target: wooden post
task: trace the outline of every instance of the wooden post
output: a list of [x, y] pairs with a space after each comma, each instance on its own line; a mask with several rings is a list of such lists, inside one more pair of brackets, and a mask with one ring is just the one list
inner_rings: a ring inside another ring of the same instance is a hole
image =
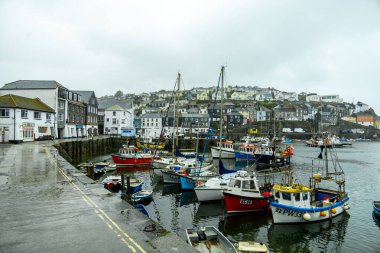
[[130, 181], [130, 177], [128, 175], [127, 178], [127, 194], [130, 195], [131, 195]]
[[87, 170], [87, 174], [91, 179], [95, 180], [94, 170], [94, 166], [86, 166]]

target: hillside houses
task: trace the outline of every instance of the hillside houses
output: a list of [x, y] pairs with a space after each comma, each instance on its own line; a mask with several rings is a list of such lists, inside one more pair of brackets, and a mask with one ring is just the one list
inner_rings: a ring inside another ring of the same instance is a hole
[[[12, 94], [32, 98], [37, 98], [52, 108], [56, 116], [49, 134], [57, 138], [79, 138], [101, 134], [111, 134], [128, 136], [141, 135], [150, 139], [158, 138], [162, 133], [167, 136], [173, 135], [175, 118], [178, 123], [178, 133], [193, 134], [207, 132], [210, 125], [211, 118], [214, 125], [220, 123], [220, 90], [217, 94], [215, 87], [204, 88], [200, 87], [189, 90], [181, 91], [176, 104], [176, 118], [174, 115], [173, 92], [162, 90], [155, 92], [146, 92], [139, 94], [128, 94], [121, 96], [104, 96], [98, 99], [93, 91], [70, 90], [62, 85], [55, 81], [18, 81], [4, 85], [0, 90], [0, 95]], [[335, 125], [340, 119], [368, 126], [374, 126], [379, 127], [378, 119], [369, 106], [361, 101], [356, 104], [346, 103], [337, 95], [321, 95], [314, 93], [300, 93], [281, 91], [271, 88], [261, 88], [257, 86], [227, 86], [224, 93], [223, 118], [224, 126], [242, 126], [258, 122], [265, 122], [276, 120], [293, 122], [302, 121], [322, 121], [323, 125]], [[215, 95], [217, 99], [214, 106]]]

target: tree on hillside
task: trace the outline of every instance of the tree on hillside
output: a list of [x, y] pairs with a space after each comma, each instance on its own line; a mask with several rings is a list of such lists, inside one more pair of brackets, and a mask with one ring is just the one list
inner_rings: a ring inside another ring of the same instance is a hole
[[122, 96], [124, 95], [123, 92], [121, 90], [118, 90], [115, 94], [114, 96], [118, 98], [124, 97]]

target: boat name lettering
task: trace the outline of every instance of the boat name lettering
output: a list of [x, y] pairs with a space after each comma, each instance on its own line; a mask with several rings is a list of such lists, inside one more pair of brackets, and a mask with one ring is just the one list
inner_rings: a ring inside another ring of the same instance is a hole
[[297, 211], [291, 210], [279, 208], [277, 208], [275, 212], [279, 213], [279, 214], [295, 217], [302, 217], [302, 214], [304, 213]]
[[251, 205], [252, 204], [252, 200], [245, 199], [241, 199], [240, 202], [241, 204], [246, 205]]

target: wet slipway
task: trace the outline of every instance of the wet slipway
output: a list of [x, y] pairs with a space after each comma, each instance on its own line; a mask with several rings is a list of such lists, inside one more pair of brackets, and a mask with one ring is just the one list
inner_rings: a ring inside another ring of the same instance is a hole
[[0, 144], [0, 252], [144, 252], [193, 252], [194, 250], [174, 233], [167, 231], [115, 195], [110, 193], [99, 184], [93, 184], [93, 181], [81, 173], [57, 154], [52, 141], [25, 143], [17, 145], [5, 144]]

